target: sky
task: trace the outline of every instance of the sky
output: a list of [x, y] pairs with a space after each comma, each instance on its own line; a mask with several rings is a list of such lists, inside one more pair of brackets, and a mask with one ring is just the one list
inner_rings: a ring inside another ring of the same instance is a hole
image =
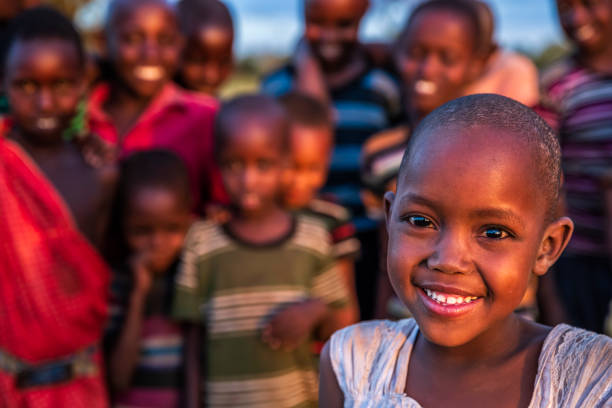
[[[241, 57], [257, 54], [273, 54], [286, 55], [291, 52], [302, 30], [302, 20], [301, 5], [303, 0], [223, 0], [230, 8], [236, 24], [237, 31], [236, 52]], [[504, 46], [524, 49], [536, 52], [551, 43], [563, 41], [563, 36], [558, 25], [554, 0], [487, 0], [492, 6], [497, 18], [497, 39]], [[418, 0], [372, 0], [372, 7], [362, 23], [361, 37], [365, 40], [386, 40], [401, 27], [408, 13]], [[92, 0], [91, 4], [85, 8], [77, 17], [77, 22], [84, 27], [98, 24], [103, 17], [107, 0]]]
[[[293, 47], [302, 30], [301, 0], [224, 0], [230, 7], [238, 28], [237, 53], [243, 55], [262, 53], [273, 53], [288, 54]], [[564, 38], [558, 24], [554, 0], [489, 0], [497, 19], [497, 37], [499, 42], [505, 46], [536, 51], [553, 42], [560, 42]], [[373, 5], [362, 25], [361, 35], [363, 39], [384, 40], [401, 27], [409, 11], [417, 1], [413, 0], [397, 0], [393, 1], [373, 0]], [[383, 3], [393, 3], [385, 7]]]

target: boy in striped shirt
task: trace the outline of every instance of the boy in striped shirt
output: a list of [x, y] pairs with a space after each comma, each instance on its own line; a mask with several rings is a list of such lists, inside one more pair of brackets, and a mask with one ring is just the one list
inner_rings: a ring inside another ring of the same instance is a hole
[[[331, 238], [325, 226], [317, 219], [303, 215], [293, 215], [283, 208], [279, 200], [288, 149], [288, 126], [285, 111], [273, 98], [258, 95], [241, 97], [230, 102], [222, 109], [217, 120], [216, 137], [217, 154], [224, 182], [231, 200], [231, 218], [225, 223], [197, 222], [188, 234], [176, 284], [173, 313], [176, 318], [203, 324], [207, 336], [203, 350], [206, 406], [215, 407], [288, 407], [317, 406], [317, 378], [315, 361], [310, 348], [313, 338], [325, 339], [343, 325], [343, 310], [348, 303], [348, 295], [332, 254]], [[190, 376], [199, 376], [191, 366], [186, 369]]]

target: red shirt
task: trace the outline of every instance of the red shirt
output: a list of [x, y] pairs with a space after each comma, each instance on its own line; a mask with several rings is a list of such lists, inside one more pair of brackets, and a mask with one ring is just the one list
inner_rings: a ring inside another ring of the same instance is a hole
[[184, 160], [189, 173], [194, 201], [198, 210], [203, 202], [226, 202], [226, 196], [222, 183], [220, 173], [214, 161], [213, 138], [214, 118], [219, 105], [214, 99], [190, 93], [169, 82], [153, 100], [127, 134], [121, 138], [112, 120], [103, 108], [108, 99], [110, 90], [109, 84], [101, 84], [92, 91], [88, 104], [89, 128], [104, 140], [119, 145], [120, 157], [124, 158], [131, 153], [154, 148], [165, 148], [173, 151]]

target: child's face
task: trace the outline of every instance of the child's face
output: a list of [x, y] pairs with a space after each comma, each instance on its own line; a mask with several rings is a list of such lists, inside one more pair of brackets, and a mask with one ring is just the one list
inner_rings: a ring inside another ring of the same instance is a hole
[[469, 83], [475, 76], [479, 69], [481, 61], [475, 56], [474, 41], [468, 21], [455, 13], [443, 10], [434, 10], [421, 11], [400, 39], [395, 52], [395, 60], [398, 71], [401, 75], [406, 94], [419, 117], [425, 116], [439, 106], [461, 95], [463, 87]]
[[240, 215], [249, 218], [256, 218], [265, 213], [277, 205], [277, 201], [281, 192], [283, 172], [285, 169], [283, 157], [287, 152], [283, 148], [281, 142], [283, 135], [274, 133], [279, 132], [272, 126], [266, 126], [270, 121], [252, 121], [236, 124], [225, 136], [224, 144], [220, 149], [219, 160], [223, 181], [233, 206], [239, 211]]
[[557, 0], [557, 5], [562, 26], [568, 37], [578, 45], [582, 49], [591, 54], [600, 52], [609, 46], [609, 42], [612, 37], [612, 0]]
[[212, 26], [203, 26], [189, 37], [184, 52], [180, 75], [185, 86], [189, 89], [211, 95], [215, 95], [219, 88], [232, 72], [233, 66], [233, 33], [230, 27]]
[[358, 37], [359, 25], [368, 4], [366, 0], [306, 0], [305, 13], [305, 20], [306, 28], [305, 35], [314, 54], [325, 68], [331, 69], [343, 66], [358, 43]]
[[291, 163], [285, 177], [284, 200], [286, 206], [293, 209], [303, 208], [313, 199], [326, 182], [332, 146], [332, 130], [328, 127], [310, 127], [295, 125], [290, 130]]
[[[388, 263], [389, 277], [396, 292], [413, 314], [426, 338], [435, 344], [450, 347], [462, 345], [501, 326], [521, 301], [532, 273], [543, 274], [550, 265], [544, 262], [542, 252], [553, 245], [549, 239], [549, 227], [544, 221], [547, 205], [540, 188], [533, 154], [528, 148], [516, 142], [516, 137], [499, 130], [481, 127], [469, 129], [445, 129], [436, 131], [435, 139], [424, 135], [413, 147], [411, 161], [398, 179], [397, 194], [387, 193], [387, 227], [389, 232]], [[433, 293], [446, 299], [432, 300]]]
[[83, 90], [83, 66], [75, 46], [71, 42], [59, 39], [19, 41], [13, 44], [7, 58], [5, 74], [5, 86], [11, 108], [11, 114], [17, 125], [28, 137], [32, 137], [39, 143], [53, 143], [61, 140], [61, 134], [69, 125], [70, 121], [74, 115]]
[[179, 254], [183, 245], [184, 239], [190, 224], [191, 216], [188, 205], [181, 199], [179, 194], [171, 190], [151, 187], [144, 187], [136, 190], [128, 200], [125, 215], [124, 223], [126, 242], [131, 252], [146, 255], [151, 271], [157, 273], [166, 271]]
[[3, 0], [0, 4], [0, 21], [4, 21], [9, 20], [16, 16], [20, 10], [21, 6], [20, 1], [14, 0]]
[[136, 95], [143, 98], [150, 98], [156, 95], [161, 89], [173, 76], [178, 66], [182, 43], [175, 16], [170, 8], [159, 1], [138, 1], [133, 6], [124, 5], [121, 11], [118, 11], [111, 26], [106, 32], [108, 57], [113, 64], [119, 79]]

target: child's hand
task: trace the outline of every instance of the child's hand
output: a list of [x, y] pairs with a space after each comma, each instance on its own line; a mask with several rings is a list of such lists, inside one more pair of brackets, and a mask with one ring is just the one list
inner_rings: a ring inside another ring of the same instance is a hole
[[266, 343], [273, 349], [281, 349], [287, 351], [293, 350], [300, 344], [308, 338], [313, 329], [322, 319], [327, 311], [326, 306], [319, 300], [313, 299], [291, 305], [283, 309], [274, 316], [263, 329], [262, 340]]
[[130, 264], [134, 281], [134, 291], [142, 295], [148, 294], [151, 288], [153, 280], [153, 274], [148, 266], [150, 262], [150, 254], [147, 252], [135, 254], [131, 259]]
[[225, 206], [221, 204], [212, 203], [205, 206], [205, 214], [206, 218], [214, 222], [219, 224], [223, 224], [227, 222], [231, 217], [229, 209]]
[[87, 164], [94, 168], [101, 168], [110, 163], [114, 163], [117, 159], [117, 149], [115, 147], [94, 134], [88, 134], [76, 139], [77, 144], [80, 148]]

